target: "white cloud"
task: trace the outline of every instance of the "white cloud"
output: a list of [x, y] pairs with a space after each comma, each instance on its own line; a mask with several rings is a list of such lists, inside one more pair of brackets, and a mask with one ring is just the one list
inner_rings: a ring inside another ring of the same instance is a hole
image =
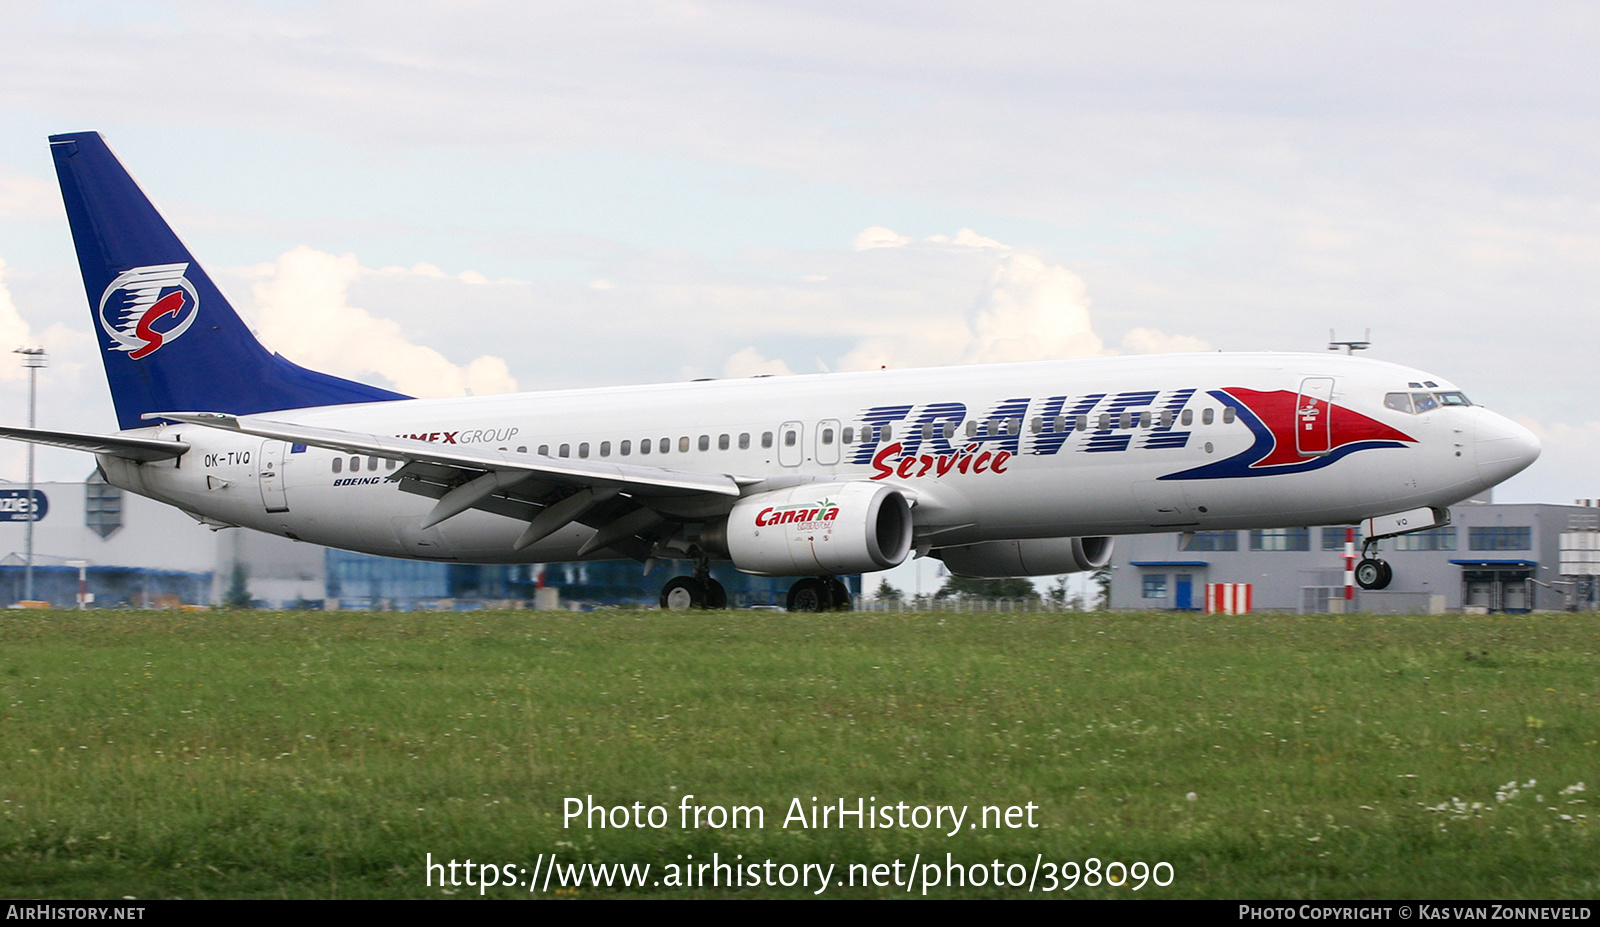
[[374, 272], [361, 267], [354, 255], [335, 256], [301, 245], [280, 256], [276, 263], [252, 269], [254, 310], [262, 340], [296, 362], [321, 371], [358, 379], [376, 374], [389, 380], [401, 392], [421, 397], [510, 392], [518, 388], [503, 358], [485, 354], [463, 365], [453, 364], [435, 349], [410, 342], [396, 321], [375, 317], [365, 309], [348, 305], [349, 286], [365, 274], [412, 275], [429, 278], [446, 277], [436, 266], [419, 264], [409, 270], [393, 267]]
[[[30, 327], [20, 314], [5, 283], [6, 265], [4, 259], [0, 257], [0, 352], [8, 352], [18, 347], [35, 345]], [[14, 358], [0, 359], [0, 380], [17, 380], [25, 377], [25, 372], [20, 364], [11, 362]]]
[[1180, 353], [1205, 352], [1212, 350], [1211, 345], [1202, 339], [1186, 335], [1172, 335], [1151, 328], [1140, 327], [1130, 330], [1121, 343], [1123, 350], [1136, 354]]
[[53, 218], [61, 214], [61, 200], [54, 184], [30, 175], [13, 172], [0, 165], [0, 217], [39, 218]]
[[[1073, 271], [964, 228], [955, 236], [936, 235], [873, 258], [873, 271], [888, 278], [902, 293], [916, 296], [899, 314], [908, 322], [880, 334], [888, 303], [873, 305], [861, 293], [862, 318], [858, 328], [864, 335], [839, 363], [845, 369], [1042, 360], [1096, 356], [1109, 353], [1093, 328], [1085, 282]], [[870, 228], [857, 237], [857, 251], [863, 238], [892, 242], [904, 237], [884, 228]], [[901, 266], [884, 267], [885, 262], [897, 262]]]
[[858, 251], [887, 247], [899, 247], [910, 243], [912, 239], [907, 236], [900, 235], [887, 228], [879, 227], [869, 227], [858, 234], [853, 243], [853, 248]]
[[791, 375], [792, 371], [783, 360], [767, 359], [754, 347], [747, 347], [731, 355], [724, 364], [724, 373], [727, 377], [736, 378], [766, 375]]

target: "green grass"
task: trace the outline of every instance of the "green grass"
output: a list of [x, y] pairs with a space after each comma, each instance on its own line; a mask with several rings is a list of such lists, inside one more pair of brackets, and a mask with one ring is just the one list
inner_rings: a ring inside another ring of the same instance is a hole
[[[564, 862], [651, 863], [653, 881], [667, 864], [720, 859], [836, 864], [830, 897], [903, 896], [904, 888], [838, 887], [851, 863], [986, 862], [1167, 861], [1176, 876], [1169, 887], [1074, 886], [1067, 897], [1287, 898], [1592, 898], [1600, 893], [1600, 716], [1595, 615], [1478, 616], [848, 615], [601, 613], [362, 614], [90, 611], [0, 615], [0, 890], [10, 897], [441, 897], [425, 883], [424, 858], [532, 865], [552, 851]], [[790, 800], [963, 805], [1038, 805], [1036, 828], [940, 831], [783, 828]], [[602, 805], [665, 805], [666, 828], [563, 828], [563, 799], [591, 795]], [[677, 807], [686, 793], [699, 805], [762, 805], [764, 829], [680, 828]], [[648, 888], [628, 893], [674, 897], [809, 895], [804, 889]], [[1020, 888], [932, 889], [932, 897], [1022, 895]], [[495, 887], [487, 897], [525, 897], [527, 890]], [[580, 897], [624, 893], [584, 886]]]

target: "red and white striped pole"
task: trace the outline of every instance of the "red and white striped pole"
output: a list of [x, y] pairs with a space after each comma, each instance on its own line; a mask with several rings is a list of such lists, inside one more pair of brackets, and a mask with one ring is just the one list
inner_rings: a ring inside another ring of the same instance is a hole
[[1355, 532], [1353, 527], [1347, 527], [1344, 552], [1345, 570], [1345, 600], [1349, 602], [1354, 600], [1354, 575], [1355, 555], [1354, 536]]

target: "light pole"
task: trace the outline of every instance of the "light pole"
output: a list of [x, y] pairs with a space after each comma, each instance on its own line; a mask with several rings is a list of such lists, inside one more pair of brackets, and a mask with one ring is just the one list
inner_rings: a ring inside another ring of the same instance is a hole
[[[33, 541], [36, 512], [34, 485], [34, 443], [27, 442], [27, 497], [26, 556], [23, 600], [33, 600]], [[22, 364], [29, 371], [30, 381], [28, 425], [30, 429], [35, 427], [35, 411], [38, 369], [47, 366], [47, 355], [42, 347], [21, 347], [13, 352], [22, 355]]]

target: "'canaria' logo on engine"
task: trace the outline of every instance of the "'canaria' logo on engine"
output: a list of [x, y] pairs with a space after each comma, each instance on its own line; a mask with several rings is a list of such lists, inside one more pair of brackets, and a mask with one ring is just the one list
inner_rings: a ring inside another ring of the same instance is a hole
[[114, 342], [108, 349], [128, 353], [131, 359], [138, 360], [148, 356], [182, 335], [193, 324], [198, 312], [198, 298], [195, 287], [186, 277], [187, 262], [134, 268], [117, 276], [105, 290], [99, 303], [98, 316], [102, 327]]

